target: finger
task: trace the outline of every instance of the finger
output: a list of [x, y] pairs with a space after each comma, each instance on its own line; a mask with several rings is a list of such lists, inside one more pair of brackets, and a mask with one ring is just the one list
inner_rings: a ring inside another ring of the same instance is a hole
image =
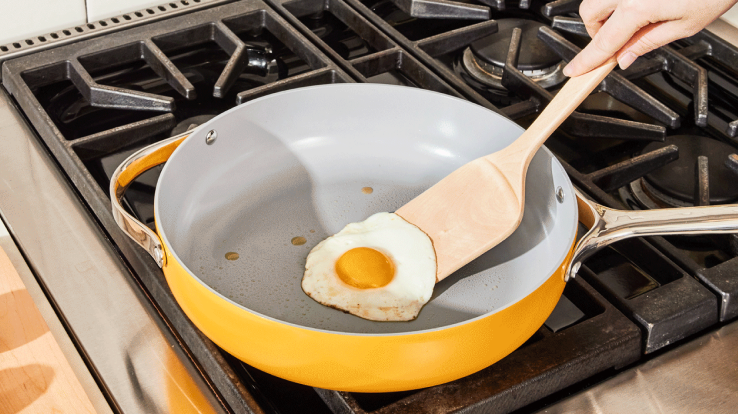
[[603, 20], [586, 22], [585, 24], [585, 28], [590, 37], [590, 38], [594, 38], [604, 24], [610, 16], [608, 15]]
[[620, 7], [614, 11], [612, 15], [602, 27], [592, 40], [564, 69], [563, 73], [567, 76], [576, 76], [588, 72], [616, 54], [639, 29], [649, 22], [632, 16]]
[[593, 38], [604, 23], [610, 16], [618, 5], [619, 0], [584, 0], [580, 5], [579, 10], [579, 14], [583, 21], [589, 35]]
[[618, 53], [617, 60], [621, 69], [625, 69], [631, 65], [637, 57], [641, 56], [655, 49], [679, 39], [693, 35], [697, 31], [678, 20], [655, 23], [641, 28], [623, 47]]

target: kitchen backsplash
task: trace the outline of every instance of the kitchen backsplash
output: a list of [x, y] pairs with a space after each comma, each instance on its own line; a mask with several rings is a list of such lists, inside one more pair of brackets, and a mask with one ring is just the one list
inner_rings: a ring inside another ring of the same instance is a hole
[[85, 23], [87, 20], [85, 0], [0, 0], [0, 45], [6, 44], [17, 41], [22, 41], [31, 36], [45, 34], [54, 31]]
[[8, 44], [16, 41], [21, 42], [30, 37], [47, 34], [51, 32], [139, 10], [165, 3], [163, 0], [23, 0], [19, 1], [11, 0], [0, 0], [0, 45]]
[[[144, 9], [150, 7], [168, 3], [161, 0], [24, 0], [20, 1], [10, 0], [0, 0], [0, 46], [14, 42], [22, 43], [30, 37], [47, 34], [51, 32], [127, 13]], [[738, 27], [738, 4], [721, 18], [734, 26]]]
[[159, 5], [166, 2], [162, 0], [86, 0], [87, 18], [88, 22], [111, 17], [117, 16], [122, 14], [139, 10], [149, 7]]

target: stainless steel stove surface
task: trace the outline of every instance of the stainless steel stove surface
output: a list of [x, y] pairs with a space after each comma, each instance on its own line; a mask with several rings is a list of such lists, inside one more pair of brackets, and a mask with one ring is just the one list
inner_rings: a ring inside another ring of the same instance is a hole
[[[654, 366], [672, 367], [691, 353], [681, 350], [707, 347], [699, 336], [709, 332], [716, 341], [734, 342], [738, 286], [738, 240], [734, 235], [636, 239], [619, 242], [588, 260], [577, 278], [570, 282], [551, 317], [527, 343], [500, 362], [466, 378], [434, 387], [401, 393], [366, 394], [314, 389], [273, 377], [233, 358], [203, 336], [180, 310], [154, 260], [116, 228], [106, 192], [113, 169], [131, 153], [151, 143], [187, 131], [234, 106], [273, 92], [309, 85], [343, 82], [377, 82], [424, 88], [471, 100], [527, 126], [562, 84], [561, 68], [588, 40], [576, 15], [578, 1], [503, 1], [431, 3], [426, 9], [413, 8], [414, 2], [379, 0], [245, 0], [198, 6], [196, 10], [122, 30], [109, 30], [38, 51], [0, 53], [4, 91], [0, 91], [0, 212], [113, 408], [121, 412], [267, 412], [366, 413], [529, 412], [544, 408], [605, 380], [639, 371], [660, 382]], [[638, 209], [736, 202], [738, 153], [738, 48], [707, 31], [648, 54], [626, 71], [615, 70], [546, 144], [559, 157], [576, 186], [595, 200], [610, 207]], [[160, 167], [142, 175], [128, 190], [125, 207], [146, 224], [153, 227], [153, 198]], [[551, 410], [587, 409], [574, 398]], [[610, 379], [592, 390], [621, 391]], [[711, 346], [703, 358], [725, 358]], [[738, 391], [735, 378], [723, 393]], [[714, 369], [692, 362], [694, 369]], [[724, 368], [714, 375], [731, 375]], [[736, 366], [735, 357], [723, 366]]]

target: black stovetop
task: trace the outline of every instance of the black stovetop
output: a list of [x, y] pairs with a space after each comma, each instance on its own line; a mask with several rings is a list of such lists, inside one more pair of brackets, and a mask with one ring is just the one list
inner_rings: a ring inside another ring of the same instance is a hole
[[[184, 317], [169, 292], [160, 269], [118, 230], [111, 216], [106, 191], [113, 170], [134, 150], [187, 130], [240, 103], [283, 89], [334, 82], [375, 82], [425, 88], [463, 98], [500, 112], [526, 127], [561, 86], [560, 66], [588, 42], [575, 15], [578, 1], [491, 2], [491, 21], [413, 18], [389, 0], [247, 0], [221, 6], [7, 61], [2, 80], [134, 271], [214, 384], [241, 382], [267, 412], [451, 412], [466, 408], [488, 412], [532, 411], [597, 382], [738, 315], [738, 305], [729, 299], [738, 291], [738, 242], [733, 236], [649, 238], [618, 242], [588, 260], [577, 278], [570, 282], [551, 317], [526, 344], [498, 363], [468, 377], [435, 387], [402, 393], [366, 394], [314, 389], [282, 380], [250, 367], [209, 344]], [[645, 208], [737, 202], [738, 193], [728, 155], [738, 149], [738, 50], [705, 31], [650, 53], [625, 71], [615, 70], [546, 143], [566, 168], [575, 185], [596, 201], [615, 208]], [[155, 168], [140, 177], [128, 190], [125, 207], [145, 223], [153, 226], [153, 196], [160, 168]], [[225, 401], [236, 411], [249, 407], [237, 394], [223, 392]], [[117, 105], [119, 96], [135, 94], [134, 110]], [[235, 45], [244, 45], [245, 56], [234, 56]]]

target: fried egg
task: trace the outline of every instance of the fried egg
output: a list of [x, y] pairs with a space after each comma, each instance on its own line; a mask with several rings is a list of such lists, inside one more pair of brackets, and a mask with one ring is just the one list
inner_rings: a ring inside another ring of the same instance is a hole
[[323, 305], [335, 308], [369, 320], [382, 321], [406, 321], [415, 319], [423, 306], [430, 299], [436, 280], [436, 258], [431, 240], [423, 231], [394, 213], [377, 213], [362, 222], [348, 224], [338, 233], [322, 241], [312, 249], [307, 258], [305, 271], [302, 281], [302, 289], [310, 297]]

